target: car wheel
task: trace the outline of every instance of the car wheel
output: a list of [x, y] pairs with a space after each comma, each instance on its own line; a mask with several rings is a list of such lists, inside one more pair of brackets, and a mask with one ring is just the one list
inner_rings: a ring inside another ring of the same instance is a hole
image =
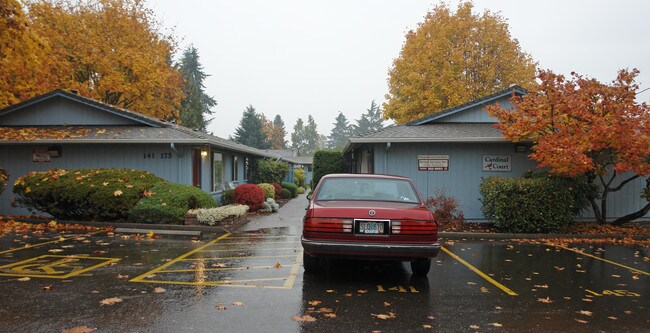
[[303, 252], [303, 266], [306, 273], [313, 273], [318, 271], [320, 264], [320, 259], [311, 255], [307, 253]]
[[422, 276], [427, 275], [430, 269], [431, 264], [431, 260], [432, 259], [429, 258], [425, 259], [418, 259], [411, 261], [411, 269], [414, 275], [418, 276]]

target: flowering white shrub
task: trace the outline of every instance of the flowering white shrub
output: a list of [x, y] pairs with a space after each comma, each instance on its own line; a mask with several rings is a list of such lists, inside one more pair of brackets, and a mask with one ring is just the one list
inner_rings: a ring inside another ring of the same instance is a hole
[[196, 214], [198, 222], [202, 224], [214, 225], [218, 222], [230, 217], [238, 218], [246, 214], [249, 209], [247, 205], [234, 204], [215, 208], [209, 208], [205, 209], [201, 208], [194, 210], [190, 210], [190, 213]]
[[259, 210], [262, 212], [270, 213], [272, 212], [276, 212], [279, 210], [279, 206], [273, 198], [268, 198], [267, 197], [266, 202], [264, 202], [261, 209]]

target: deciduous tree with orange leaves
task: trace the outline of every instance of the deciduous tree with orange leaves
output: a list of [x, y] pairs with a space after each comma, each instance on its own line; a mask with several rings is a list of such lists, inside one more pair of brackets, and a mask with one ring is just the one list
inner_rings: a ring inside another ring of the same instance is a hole
[[[18, 54], [4, 59], [8, 67], [0, 66], [0, 86], [10, 93], [0, 95], [0, 107], [59, 88], [79, 91], [82, 95], [159, 118], [177, 119], [183, 91], [182, 79], [179, 70], [173, 65], [171, 60], [176, 44], [172, 37], [162, 34], [151, 10], [145, 7], [142, 0], [62, 0], [58, 1], [38, 0], [27, 2], [25, 11], [12, 0], [2, 0], [12, 2], [15, 15], [4, 16], [17, 21], [9, 40], [14, 44], [10, 52]], [[23, 66], [30, 68], [28, 73], [19, 69]]]
[[527, 95], [512, 98], [513, 109], [504, 109], [497, 105], [487, 107], [489, 114], [499, 119], [497, 126], [508, 140], [516, 142], [523, 141], [533, 143], [531, 158], [554, 173], [572, 176], [584, 174], [593, 182], [598, 182], [601, 188], [600, 197], [588, 197], [598, 222], [607, 223], [607, 194], [620, 190], [632, 181], [645, 178], [645, 187], [640, 196], [649, 202], [635, 212], [616, 219], [612, 224], [621, 224], [642, 217], [650, 211], [650, 106], [636, 101], [636, 95], [639, 88], [635, 81], [639, 70], [620, 70], [617, 78], [608, 85], [572, 72], [570, 79], [547, 70], [538, 72], [539, 84], [531, 88]]

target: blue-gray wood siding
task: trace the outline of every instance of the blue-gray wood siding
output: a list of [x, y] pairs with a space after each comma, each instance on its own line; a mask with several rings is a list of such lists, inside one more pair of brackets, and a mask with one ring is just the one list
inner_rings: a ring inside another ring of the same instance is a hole
[[[480, 104], [482, 105], [477, 105], [469, 109], [443, 117], [437, 120], [437, 122], [450, 123], [496, 123], [497, 119], [489, 116], [487, 112], [484, 109], [487, 104]], [[501, 107], [507, 109], [512, 107], [512, 103], [509, 101], [509, 97], [505, 98], [506, 97], [497, 100]]]
[[[392, 143], [390, 148], [386, 151], [386, 144], [374, 144], [374, 155], [375, 173], [381, 173], [408, 176], [415, 182], [423, 197], [432, 197], [438, 193], [445, 193], [454, 197], [460, 202], [460, 206], [467, 220], [486, 220], [481, 211], [481, 207], [479, 186], [483, 179], [491, 176], [510, 177], [519, 177], [529, 170], [536, 170], [537, 163], [529, 159], [526, 153], [515, 153], [515, 143], [412, 143], [406, 144]], [[613, 218], [622, 216], [638, 210], [646, 204], [645, 200], [640, 198], [640, 194], [645, 184], [645, 179], [638, 179], [626, 185], [620, 192], [610, 193], [608, 204], [608, 217]], [[418, 155], [449, 155], [449, 171], [418, 171]], [[512, 172], [482, 172], [482, 163], [483, 155], [505, 155], [511, 157]], [[580, 218], [593, 220], [593, 211], [589, 207]], [[625, 178], [619, 177], [618, 183]]]
[[135, 121], [101, 110], [96, 107], [84, 104], [61, 97], [56, 97], [9, 113], [0, 118], [0, 124], [4, 126], [43, 126], [66, 125], [85, 125], [89, 126], [130, 125], [136, 124]]

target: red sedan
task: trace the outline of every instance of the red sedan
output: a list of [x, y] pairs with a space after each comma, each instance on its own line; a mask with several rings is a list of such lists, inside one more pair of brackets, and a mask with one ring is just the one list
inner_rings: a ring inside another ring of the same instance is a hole
[[406, 177], [368, 174], [330, 174], [322, 178], [312, 194], [307, 197], [310, 201], [303, 222], [302, 245], [304, 249], [303, 265], [307, 273], [319, 270], [321, 258], [329, 257], [410, 261], [412, 272], [416, 275], [426, 275], [430, 269], [432, 257], [436, 257], [440, 248], [438, 240], [438, 227], [433, 215], [424, 202], [412, 181]]

